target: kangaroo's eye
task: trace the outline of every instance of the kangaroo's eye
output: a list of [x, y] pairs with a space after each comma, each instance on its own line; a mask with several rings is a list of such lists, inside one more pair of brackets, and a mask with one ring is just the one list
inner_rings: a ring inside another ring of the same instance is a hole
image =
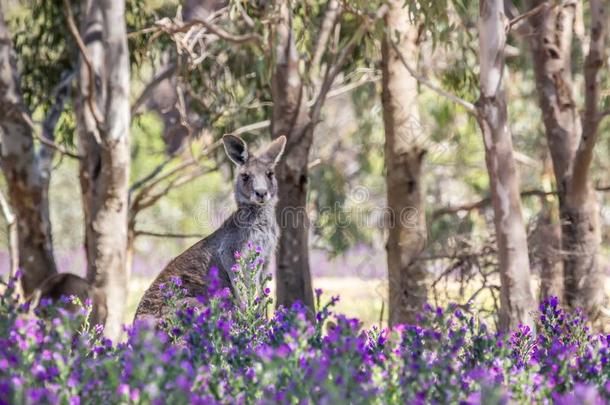
[[243, 182], [248, 182], [250, 178], [250, 175], [246, 173], [243, 173], [241, 176]]
[[268, 178], [272, 178], [274, 176], [274, 172], [272, 170], [268, 170], [266, 173], [266, 174]]

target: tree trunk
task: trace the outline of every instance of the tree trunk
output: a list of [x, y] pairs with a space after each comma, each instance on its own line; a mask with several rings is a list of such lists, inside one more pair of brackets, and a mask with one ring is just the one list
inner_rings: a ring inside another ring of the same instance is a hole
[[277, 305], [289, 306], [296, 301], [300, 301], [308, 307], [313, 309], [313, 295], [309, 265], [308, 251], [309, 221], [306, 209], [309, 153], [313, 137], [313, 126], [310, 121], [305, 88], [299, 70], [299, 57], [292, 32], [290, 11], [286, 2], [282, 2], [281, 11], [281, 21], [277, 23], [275, 52], [276, 64], [272, 82], [272, 94], [274, 102], [271, 131], [274, 138], [284, 135], [288, 136], [284, 155], [277, 168], [279, 202], [277, 206], [277, 217], [280, 228], [280, 234], [276, 259], [277, 263], [276, 283], [277, 287]]
[[86, 59], [81, 55], [79, 77], [79, 97], [76, 104], [79, 147], [83, 156], [80, 168], [80, 177], [82, 190], [85, 222], [85, 240], [88, 267], [87, 280], [104, 293], [108, 306], [108, 315], [105, 327], [105, 335], [115, 340], [120, 336], [126, 300], [128, 280], [126, 270], [128, 187], [130, 162], [129, 145], [130, 110], [129, 99], [129, 74], [130, 70], [124, 11], [125, 1], [102, 1], [84, 0], [83, 5], [82, 35], [87, 47], [88, 58], [95, 73], [94, 94], [89, 94], [90, 70]]
[[388, 225], [387, 255], [389, 286], [389, 324], [414, 323], [427, 298], [426, 274], [425, 267], [417, 262], [417, 257], [425, 247], [427, 236], [423, 195], [422, 163], [425, 153], [423, 136], [417, 103], [417, 81], [406, 69], [389, 41], [395, 41], [398, 49], [412, 63], [418, 59], [418, 49], [416, 44], [417, 27], [410, 23], [408, 12], [401, 0], [392, 0], [389, 13], [385, 15], [386, 33], [382, 45], [382, 93], [383, 113], [386, 143], [385, 148], [387, 173], [386, 177], [388, 210], [391, 214]]
[[[2, 215], [6, 222], [7, 226], [7, 243], [9, 254], [9, 275], [11, 278], [15, 277], [19, 268], [19, 255], [17, 227], [16, 219], [4, 194], [0, 191], [0, 210], [2, 211]], [[21, 290], [20, 294], [22, 294]]]
[[[539, 300], [541, 301], [548, 297], [563, 297], [564, 288], [563, 269], [563, 257], [561, 254], [561, 228], [559, 220], [559, 210], [555, 203], [555, 199], [548, 196], [540, 196], [541, 211], [535, 237], [535, 250], [537, 250], [540, 263], [540, 279]], [[553, 169], [549, 151], [545, 150], [541, 159], [543, 163], [542, 182], [545, 191], [550, 191], [552, 188]]]
[[601, 88], [599, 72], [605, 61], [605, 43], [608, 22], [606, 2], [599, 0], [591, 0], [589, 50], [584, 63], [585, 108], [582, 120], [582, 133], [574, 157], [571, 176], [567, 184], [565, 202], [562, 215], [565, 220], [563, 224], [563, 247], [567, 254], [565, 262], [565, 284], [566, 300], [571, 307], [582, 307], [593, 321], [598, 317], [601, 306], [605, 303], [604, 276], [597, 262], [598, 247], [600, 243], [599, 210], [594, 189], [592, 185], [589, 171], [593, 157], [593, 149], [597, 140], [599, 123], [603, 116], [598, 110]]
[[35, 149], [30, 116], [21, 93], [15, 57], [10, 35], [5, 24], [3, 12], [0, 5], [0, 135], [2, 146], [0, 161], [9, 189], [9, 200], [15, 212], [18, 244], [19, 267], [23, 270], [22, 288], [25, 295], [29, 295], [43, 280], [57, 272], [53, 252], [51, 225], [49, 215], [48, 184], [43, 177], [38, 157]]
[[504, 49], [506, 38], [503, 0], [481, 0], [479, 7], [479, 16], [478, 29], [479, 33], [480, 83], [480, 97], [477, 103], [477, 119], [482, 132], [485, 147], [487, 168], [490, 182], [501, 282], [500, 329], [507, 330], [514, 328], [521, 324], [533, 325], [533, 318], [530, 312], [536, 308], [532, 289], [526, 232], [522, 215], [518, 175], [513, 155], [512, 141], [507, 121], [507, 108], [502, 83], [504, 68]]
[[[593, 94], [599, 86], [596, 82], [597, 71], [603, 62], [601, 52], [590, 52], [585, 65], [590, 66], [588, 79], [585, 70], [586, 89], [592, 101], [586, 108], [587, 113], [582, 126], [574, 97], [571, 54], [574, 27], [578, 12], [576, 3], [567, 3], [547, 10], [531, 18], [532, 34], [530, 38], [530, 46], [533, 55], [535, 78], [548, 146], [551, 154], [559, 198], [561, 229], [561, 250], [564, 270], [565, 300], [572, 306], [585, 308], [590, 316], [594, 318], [603, 300], [604, 291], [599, 268], [597, 264], [597, 253], [599, 242], [598, 208], [595, 194], [591, 188], [588, 173], [589, 161], [577, 175], [578, 155], [585, 156], [592, 147], [597, 133], [598, 120], [597, 105], [598, 95]], [[599, 32], [603, 32], [605, 21], [598, 17]], [[538, 6], [543, 1], [531, 1], [530, 8]], [[593, 1], [590, 7], [601, 7], [601, 3]], [[587, 137], [592, 144], [587, 148]], [[597, 40], [603, 41], [603, 33]]]

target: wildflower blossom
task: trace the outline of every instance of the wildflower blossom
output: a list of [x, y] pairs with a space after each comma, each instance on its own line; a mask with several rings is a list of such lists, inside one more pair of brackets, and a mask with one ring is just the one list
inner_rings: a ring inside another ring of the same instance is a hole
[[[249, 304], [243, 308], [236, 305], [232, 291], [222, 285], [217, 268], [210, 269], [207, 281], [208, 293], [194, 301], [195, 306], [176, 304], [174, 315], [158, 328], [146, 322], [138, 322], [125, 329], [127, 341], [116, 345], [102, 336], [102, 328], [81, 329], [87, 312], [70, 314], [46, 302], [53, 314], [51, 323], [25, 317], [26, 308], [6, 298], [0, 302], [0, 403], [156, 403], [456, 403], [470, 404], [487, 403], [570, 403], [603, 404], [610, 400], [610, 336], [595, 334], [590, 330], [582, 313], [564, 311], [556, 298], [548, 298], [540, 306], [535, 328], [522, 325], [507, 335], [495, 333], [471, 314], [467, 307], [449, 306], [445, 308], [426, 306], [420, 314], [418, 324], [363, 330], [360, 320], [333, 313], [339, 296], [324, 301], [321, 289], [316, 291], [315, 312], [298, 301], [291, 307], [270, 311], [270, 289], [252, 282], [247, 278], [259, 273], [261, 263], [253, 246], [240, 257], [239, 271], [235, 275]], [[169, 301], [178, 303], [183, 291], [180, 279], [172, 279], [163, 289]]]

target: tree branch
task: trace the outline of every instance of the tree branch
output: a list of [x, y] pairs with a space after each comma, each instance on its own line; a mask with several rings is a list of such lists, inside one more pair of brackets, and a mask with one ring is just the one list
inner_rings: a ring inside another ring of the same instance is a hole
[[236, 135], [236, 136], [244, 133], [256, 131], [268, 128], [271, 124], [270, 120], [266, 120], [262, 121], [240, 127], [233, 131], [228, 133], [228, 134], [232, 135]]
[[218, 169], [215, 167], [211, 168], [200, 168], [184, 175], [181, 177], [176, 177], [170, 180], [166, 186], [156, 193], [152, 193], [152, 189], [145, 193], [140, 193], [130, 208], [130, 215], [133, 221], [138, 213], [145, 209], [150, 207], [156, 203], [160, 199], [165, 196], [170, 192], [184, 185], [189, 183], [202, 175], [207, 174]]
[[605, 117], [610, 116], [610, 110], [605, 110], [599, 113], [599, 121], [601, 122]]
[[205, 157], [206, 157], [221, 145], [221, 141], [216, 141], [202, 152], [199, 156], [191, 158], [181, 163], [166, 173], [160, 175], [164, 167], [168, 165], [176, 157], [171, 157], [154, 168], [150, 173], [134, 183], [129, 190], [130, 195], [138, 189], [142, 188], [142, 190], [139, 194], [148, 192], [158, 184], [167, 179], [197, 164]]
[[600, 83], [598, 73], [604, 63], [604, 51], [607, 19], [604, 5], [601, 0], [590, 0], [591, 12], [590, 42], [589, 51], [585, 59], [584, 67], [585, 97], [585, 109], [583, 117], [582, 136], [575, 157], [572, 176], [570, 183], [573, 190], [572, 194], [586, 199], [586, 189], [588, 185], [588, 173], [593, 157], [593, 149], [598, 137], [600, 118], [598, 105], [600, 96]]
[[136, 100], [131, 108], [131, 114], [133, 118], [140, 108], [146, 101], [156, 86], [166, 79], [170, 78], [176, 69], [176, 63], [170, 63], [160, 72], [155, 75], [146, 86]]
[[263, 43], [263, 39], [257, 34], [246, 34], [242, 35], [230, 33], [222, 28], [214, 24], [208, 20], [199, 20], [201, 19], [192, 20], [179, 26], [172, 22], [167, 17], [154, 23], [158, 26], [167, 29], [169, 33], [173, 34], [178, 32], [183, 33], [188, 32], [193, 27], [198, 26], [202, 26], [207, 30], [213, 34], [224, 40], [237, 44], [255, 43], [255, 44], [259, 45]]
[[55, 148], [45, 144], [40, 150], [40, 164], [46, 182], [50, 181], [50, 174], [52, 167], [52, 163], [57, 144], [55, 144], [55, 130], [59, 119], [64, 110], [65, 100], [70, 95], [70, 87], [75, 75], [74, 72], [70, 72], [56, 87], [51, 94], [54, 99], [54, 103], [51, 107], [42, 125], [42, 131], [39, 139], [43, 138], [54, 144]]
[[[433, 212], [431, 216], [431, 221], [434, 221], [440, 217], [447, 214], [455, 214], [462, 211], [470, 211], [483, 208], [491, 204], [491, 197], [487, 197], [478, 201], [452, 207], [446, 207], [438, 209]], [[538, 190], [534, 189], [521, 192], [521, 198], [525, 197], [534, 196], [544, 197], [553, 195], [557, 195], [557, 191], [550, 191]]]
[[321, 61], [325, 51], [332, 31], [340, 14], [339, 2], [336, 0], [329, 0], [328, 3], [327, 9], [324, 16], [314, 50], [310, 65], [310, 79], [315, 79], [319, 72]]
[[[326, 98], [327, 100], [332, 98], [337, 97], [350, 92], [361, 86], [381, 80], [381, 77], [377, 75], [367, 75], [365, 74], [359, 79], [353, 82], [332, 89], [328, 91]], [[311, 100], [307, 103], [309, 107], [313, 106], [316, 100]]]
[[[477, 201], [456, 206], [440, 208], [433, 211], [431, 215], [431, 221], [434, 221], [444, 215], [455, 214], [462, 211], [471, 211], [483, 208], [491, 204], [491, 197], [487, 197]], [[535, 196], [541, 197], [554, 196], [558, 195], [557, 191], [547, 191], [534, 189], [521, 192], [520, 194], [521, 198]], [[599, 192], [610, 192], [610, 186], [596, 186], [594, 189]]]
[[[129, 229], [134, 229], [137, 215], [142, 211], [152, 206], [160, 199], [171, 191], [180, 187], [203, 175], [218, 169], [215, 167], [200, 167], [189, 173], [183, 174], [183, 172], [200, 163], [199, 161], [221, 145], [221, 141], [217, 141], [207, 148], [198, 156], [190, 159], [180, 164], [168, 172], [161, 174], [164, 168], [177, 157], [171, 157], [154, 168], [150, 173], [134, 183], [129, 190], [129, 215], [128, 225]], [[155, 188], [165, 180], [169, 182], [160, 190], [155, 193]], [[137, 190], [141, 190], [133, 198], [131, 197]]]
[[555, 5], [551, 5], [547, 2], [545, 2], [540, 4], [534, 8], [526, 12], [515, 17], [509, 21], [506, 30], [507, 33], [517, 24], [523, 20], [528, 19], [540, 13], [551, 9], [557, 6]]
[[143, 186], [148, 182], [155, 178], [165, 167], [176, 159], [179, 155], [173, 155], [155, 167], [151, 172], [135, 182], [130, 188], [130, 194]]
[[163, 238], [197, 238], [201, 239], [207, 236], [202, 234], [193, 234], [171, 233], [157, 232], [151, 231], [139, 230], [134, 231], [134, 236], [145, 236]]
[[417, 74], [413, 68], [409, 64], [404, 57], [404, 56], [400, 51], [397, 45], [394, 41], [390, 40], [390, 43], [403, 65], [417, 81], [443, 97], [461, 106], [469, 113], [476, 116], [477, 114], [477, 110], [474, 104], [460, 98], [453, 94], [448, 92], [437, 86], [421, 75]]
[[88, 74], [88, 87], [87, 102], [93, 117], [98, 127], [102, 127], [103, 120], [98, 109], [95, 101], [94, 101], [96, 77], [97, 77], [90, 55], [77, 27], [71, 8], [70, 0], [63, 0], [64, 10], [64, 14], [66, 18], [69, 30], [77, 45], [83, 60], [87, 66]]
[[48, 139], [39, 133], [34, 123], [31, 119], [27, 113], [23, 112], [21, 114], [22, 119], [26, 122], [31, 129], [34, 136], [37, 139], [43, 144], [57, 151], [66, 156], [76, 159], [80, 159], [83, 157], [70, 151]]
[[596, 191], [601, 192], [606, 192], [610, 191], [610, 185], [606, 186], [597, 186], [595, 189]]
[[310, 115], [312, 123], [317, 123], [321, 109], [325, 99], [334, 81], [344, 64], [348, 56], [352, 54], [353, 49], [374, 23], [385, 16], [389, 9], [387, 5], [384, 5], [380, 7], [372, 18], [366, 18], [354, 34], [348, 41], [346, 45], [341, 49], [334, 62], [327, 65], [325, 75], [319, 92], [312, 107], [312, 111]]

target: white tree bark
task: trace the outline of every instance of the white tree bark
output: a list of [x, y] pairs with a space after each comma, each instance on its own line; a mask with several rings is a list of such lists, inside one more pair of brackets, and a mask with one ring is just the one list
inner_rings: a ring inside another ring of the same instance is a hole
[[[130, 112], [129, 97], [129, 77], [130, 71], [125, 20], [125, 1], [107, 1], [84, 0], [82, 5], [83, 17], [81, 33], [95, 76], [90, 78], [90, 69], [83, 54], [80, 59], [79, 84], [80, 93], [76, 105], [79, 146], [82, 157], [80, 175], [85, 216], [85, 241], [88, 265], [87, 276], [90, 283], [105, 295], [108, 311], [105, 329], [106, 336], [116, 340], [120, 335], [126, 301], [128, 279], [126, 270], [128, 187], [130, 165], [129, 142]], [[89, 82], [95, 79], [94, 94], [89, 94]], [[90, 104], [88, 97], [94, 98]]]
[[600, 95], [602, 90], [599, 73], [606, 60], [605, 45], [608, 27], [608, 3], [600, 0], [590, 0], [590, 27], [589, 48], [584, 65], [585, 108], [582, 120], [582, 132], [574, 158], [571, 176], [567, 182], [564, 212], [567, 226], [563, 236], [563, 248], [568, 251], [565, 262], [565, 287], [566, 299], [572, 307], [585, 309], [591, 319], [595, 320], [599, 315], [600, 309], [607, 299], [605, 294], [603, 269], [598, 265], [598, 249], [601, 239], [599, 220], [599, 208], [594, 188], [591, 181], [590, 169], [593, 158], [593, 150], [599, 135], [599, 123], [603, 116], [599, 110]]
[[[417, 26], [410, 23], [408, 10], [402, 0], [391, 0], [389, 12], [385, 15], [386, 31], [382, 46], [382, 98], [386, 144], [385, 148], [387, 195], [388, 208], [392, 215], [388, 222], [388, 240], [386, 245], [388, 268], [389, 292], [389, 321], [390, 325], [416, 322], [416, 318], [427, 298], [426, 272], [425, 267], [417, 262], [417, 257], [425, 247], [427, 236], [423, 195], [422, 166], [425, 153], [425, 134], [421, 126], [417, 98], [418, 94], [417, 81], [408, 71], [398, 56], [398, 51], [415, 66], [418, 57], [417, 34]], [[389, 41], [395, 41], [394, 47]]]
[[[44, 178], [34, 144], [30, 115], [24, 102], [20, 88], [20, 81], [10, 35], [5, 24], [2, 8], [0, 4], [0, 138], [2, 143], [0, 161], [8, 186], [9, 199], [15, 213], [18, 248], [18, 266], [23, 270], [22, 285], [24, 294], [28, 295], [47, 277], [56, 273], [56, 267], [53, 255], [51, 225], [49, 217], [48, 184]], [[14, 241], [14, 232], [11, 237]]]
[[483, 135], [494, 213], [494, 220], [501, 278], [501, 294], [500, 327], [504, 330], [512, 329], [522, 323], [533, 326], [533, 318], [530, 312], [536, 308], [532, 289], [526, 232], [522, 215], [518, 175], [513, 153], [511, 134], [508, 126], [506, 101], [502, 83], [504, 71], [504, 49], [506, 41], [506, 21], [503, 0], [481, 0], [479, 6], [479, 16], [478, 29], [479, 33], [480, 83], [480, 97], [477, 103], [477, 119]]
[[309, 109], [306, 104], [308, 95], [299, 70], [300, 61], [292, 28], [292, 20], [290, 6], [287, 1], [280, 0], [280, 18], [277, 22], [275, 36], [275, 65], [272, 82], [273, 110], [271, 125], [272, 136], [276, 138], [282, 135], [287, 135], [286, 152], [276, 168], [279, 200], [276, 209], [281, 233], [279, 238], [276, 259], [277, 270], [276, 274], [277, 296], [278, 305], [289, 306], [299, 300], [313, 310], [314, 302], [308, 255], [309, 250], [308, 239], [309, 225], [306, 208], [308, 167], [309, 154], [313, 138], [314, 125], [311, 124]]
[[[595, 193], [592, 187], [589, 171], [595, 143], [598, 136], [600, 83], [598, 73], [604, 63], [604, 43], [608, 20], [603, 2], [596, 0], [590, 2], [591, 12], [590, 35], [588, 39], [589, 49], [584, 65], [585, 87], [585, 110], [581, 121], [574, 90], [572, 69], [574, 65], [571, 56], [575, 34], [580, 31], [579, 36], [584, 38], [584, 29], [580, 29], [579, 17], [582, 12], [580, 2], [566, 2], [546, 10], [530, 19], [531, 29], [534, 35], [529, 38], [533, 56], [536, 83], [548, 145], [552, 158], [559, 199], [561, 228], [561, 257], [563, 266], [566, 302], [571, 306], [584, 308], [591, 319], [595, 319], [605, 299], [603, 272], [598, 263], [597, 258], [600, 241], [599, 210]], [[530, 0], [530, 9], [541, 5], [543, 0]], [[546, 284], [552, 280], [543, 280]]]

